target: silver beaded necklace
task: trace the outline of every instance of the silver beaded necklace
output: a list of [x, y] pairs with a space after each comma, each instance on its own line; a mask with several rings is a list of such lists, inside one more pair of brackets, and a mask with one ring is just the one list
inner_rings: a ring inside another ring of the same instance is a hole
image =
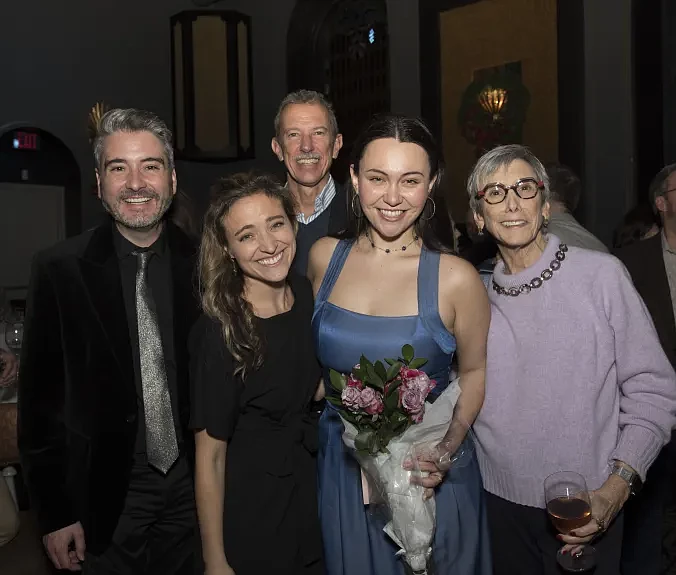
[[524, 293], [530, 293], [531, 289], [536, 289], [542, 286], [544, 282], [552, 278], [554, 273], [561, 267], [561, 262], [566, 258], [565, 253], [569, 250], [566, 244], [561, 243], [555, 254], [555, 259], [551, 261], [549, 267], [542, 271], [540, 275], [534, 278], [529, 282], [516, 287], [505, 288], [496, 283], [495, 279], [492, 279], [492, 287], [497, 294], [516, 297]]

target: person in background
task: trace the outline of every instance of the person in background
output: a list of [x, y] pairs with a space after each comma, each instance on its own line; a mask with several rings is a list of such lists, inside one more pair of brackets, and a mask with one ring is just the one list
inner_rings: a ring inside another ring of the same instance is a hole
[[311, 328], [313, 297], [308, 279], [289, 271], [295, 255], [295, 207], [291, 193], [266, 175], [238, 175], [220, 182], [206, 215], [200, 257], [203, 314], [190, 335], [191, 381], [194, 393], [190, 426], [196, 431], [196, 495], [206, 575], [320, 575], [324, 574], [317, 504], [316, 479], [316, 422], [309, 417], [310, 402], [317, 389], [321, 375], [314, 351]]
[[668, 440], [676, 420], [676, 373], [663, 352], [649, 314], [624, 267], [615, 257], [600, 251], [569, 247], [555, 235], [545, 232], [550, 210], [549, 178], [542, 163], [524, 146], [506, 145], [490, 150], [479, 159], [468, 180], [467, 190], [478, 228], [486, 230], [498, 243], [501, 258], [494, 270], [490, 284], [491, 322], [488, 336], [485, 401], [474, 426], [488, 512], [495, 575], [559, 573], [555, 557], [560, 546], [551, 529], [545, 508], [544, 478], [558, 471], [574, 471], [584, 476], [593, 496], [590, 522], [571, 533], [558, 535], [567, 553], [596, 536], [597, 575], [619, 574], [623, 531], [622, 508], [632, 493], [638, 492], [650, 466]]
[[[662, 348], [672, 365], [676, 367], [676, 242], [676, 163], [665, 167], [655, 176], [649, 188], [649, 195], [661, 222], [662, 232], [642, 241], [638, 240], [617, 249], [614, 253], [625, 265], [653, 320]], [[668, 510], [673, 509], [676, 502], [676, 442], [673, 433], [671, 442], [663, 449], [648, 474], [644, 488], [639, 496], [626, 507], [624, 543], [622, 554], [622, 575], [656, 575], [663, 572], [663, 554], [669, 565], [676, 560], [672, 544], [662, 544], [673, 539], [676, 533], [669, 533], [665, 519]]]
[[472, 264], [480, 274], [484, 283], [487, 283], [487, 279], [492, 272], [497, 260], [498, 249], [494, 239], [488, 234], [483, 231], [479, 232], [473, 217], [473, 213], [470, 208], [466, 217], [467, 240], [460, 248], [458, 255]]
[[613, 248], [617, 250], [641, 240], [652, 238], [660, 233], [661, 228], [661, 224], [657, 209], [654, 204], [654, 198], [651, 199], [652, 204], [643, 202], [639, 203], [626, 214], [621, 225], [614, 231]]
[[31, 273], [20, 368], [18, 440], [24, 476], [48, 554], [57, 569], [85, 570], [88, 575], [192, 575], [199, 566], [192, 467], [194, 447], [193, 434], [187, 430], [189, 407], [187, 336], [199, 313], [193, 278], [198, 247], [165, 217], [177, 188], [171, 132], [160, 118], [149, 112], [133, 109], [112, 109], [99, 120], [93, 145], [98, 195], [110, 218], [102, 225], [37, 254]]
[[545, 166], [549, 178], [550, 196], [549, 200], [550, 210], [548, 225], [548, 232], [556, 236], [566, 245], [605, 252], [609, 249], [597, 238], [577, 221], [573, 215], [578, 206], [582, 192], [582, 186], [579, 178], [571, 169], [564, 165], [556, 163], [550, 163]]
[[336, 234], [347, 227], [347, 194], [343, 186], [334, 180], [330, 172], [333, 160], [338, 157], [343, 141], [332, 106], [322, 94], [309, 90], [300, 90], [289, 94], [280, 103], [274, 123], [275, 135], [272, 139], [271, 146], [279, 161], [284, 163], [286, 170], [286, 183], [297, 205], [296, 218], [299, 224], [296, 238], [297, 246], [294, 268], [298, 273], [305, 275], [308, 263], [308, 255], [313, 243], [322, 237]]

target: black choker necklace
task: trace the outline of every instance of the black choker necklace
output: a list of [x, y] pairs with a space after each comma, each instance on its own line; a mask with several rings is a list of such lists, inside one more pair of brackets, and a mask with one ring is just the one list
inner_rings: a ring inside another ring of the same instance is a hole
[[402, 251], [406, 251], [408, 247], [410, 247], [413, 243], [419, 239], [418, 235], [415, 233], [413, 239], [408, 244], [401, 247], [397, 249], [383, 248], [375, 245], [371, 238], [369, 233], [367, 232], [366, 236], [370, 243], [372, 247], [380, 250], [388, 254], [394, 252]]
[[492, 278], [492, 286], [495, 292], [501, 295], [511, 296], [515, 297], [523, 293], [530, 293], [531, 289], [536, 289], [542, 286], [544, 282], [552, 278], [554, 273], [561, 267], [561, 263], [565, 258], [565, 253], [569, 250], [566, 244], [561, 243], [555, 254], [555, 259], [551, 261], [549, 267], [542, 271], [539, 277], [535, 277], [529, 282], [516, 287], [505, 288], [496, 283]]

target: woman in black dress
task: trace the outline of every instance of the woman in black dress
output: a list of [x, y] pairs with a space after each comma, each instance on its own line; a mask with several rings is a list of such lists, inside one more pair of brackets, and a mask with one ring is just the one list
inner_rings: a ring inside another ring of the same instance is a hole
[[311, 335], [312, 293], [308, 280], [288, 273], [295, 254], [295, 209], [289, 192], [268, 177], [240, 175], [221, 181], [206, 215], [200, 255], [200, 276], [204, 314], [195, 325], [190, 336], [192, 399], [191, 425], [196, 434], [196, 499], [207, 575], [322, 575], [322, 551], [316, 501], [316, 428], [308, 410], [320, 377]]

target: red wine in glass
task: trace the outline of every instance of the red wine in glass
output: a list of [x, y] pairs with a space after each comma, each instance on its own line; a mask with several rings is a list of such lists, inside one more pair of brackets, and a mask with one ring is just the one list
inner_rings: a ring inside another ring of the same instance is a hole
[[[587, 524], [592, 519], [590, 498], [584, 477], [574, 472], [563, 471], [555, 473], [546, 478], [544, 483], [547, 511], [554, 526], [560, 533], [567, 534]], [[570, 553], [563, 554], [560, 550], [557, 554], [557, 562], [565, 571], [574, 572], [587, 571], [596, 565], [594, 548], [589, 545], [585, 545], [577, 556]]]

